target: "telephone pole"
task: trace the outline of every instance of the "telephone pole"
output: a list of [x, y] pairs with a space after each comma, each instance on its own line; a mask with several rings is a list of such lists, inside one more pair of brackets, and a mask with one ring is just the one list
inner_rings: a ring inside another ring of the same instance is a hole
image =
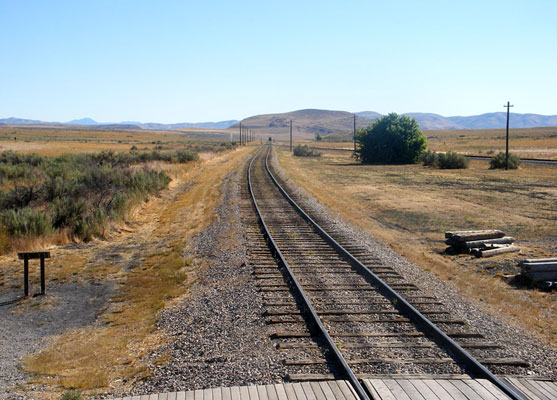
[[503, 106], [507, 108], [506, 133], [506, 151], [505, 166], [505, 170], [508, 170], [509, 152], [509, 128], [510, 108], [515, 106], [510, 104], [509, 100], [506, 105]]
[[242, 125], [240, 121], [239, 130], [239, 141], [241, 147], [242, 144]]
[[292, 152], [293, 151], [292, 146], [292, 120], [290, 120], [290, 152]]
[[354, 149], [354, 153], [356, 153], [356, 114], [354, 114], [353, 117], [353, 133]]

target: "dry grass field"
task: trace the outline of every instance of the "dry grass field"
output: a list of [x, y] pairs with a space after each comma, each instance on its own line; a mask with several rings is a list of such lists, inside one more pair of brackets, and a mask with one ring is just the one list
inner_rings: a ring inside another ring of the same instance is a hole
[[[492, 313], [534, 333], [552, 346], [557, 346], [557, 295], [511, 284], [506, 276], [517, 272], [517, 259], [527, 257], [548, 257], [557, 255], [557, 167], [522, 165], [518, 171], [489, 170], [486, 162], [472, 161], [469, 170], [438, 170], [417, 165], [389, 166], [358, 165], [348, 153], [326, 152], [319, 158], [292, 157], [286, 149], [278, 150], [280, 164], [289, 176], [322, 203], [359, 227], [383, 240], [396, 251], [442, 279], [453, 283], [461, 293]], [[444, 231], [451, 230], [486, 229], [501, 229], [518, 240], [522, 253], [477, 260], [469, 256], [445, 256]]]
[[[133, 145], [140, 150], [152, 150], [156, 149], [171, 150], [188, 146], [208, 144], [215, 143], [216, 137], [213, 131], [161, 131], [139, 130], [130, 131], [124, 130], [105, 130], [60, 128], [44, 127], [0, 127], [0, 151], [11, 150], [26, 153], [36, 153], [47, 156], [55, 156], [66, 153], [91, 152], [97, 152], [106, 150], [119, 151], [129, 151]], [[190, 134], [206, 134], [209, 139], [205, 140], [190, 137]], [[229, 140], [229, 135], [222, 135], [222, 140]]]
[[[505, 129], [488, 129], [484, 130], [427, 130], [423, 131], [427, 138], [428, 149], [439, 152], [454, 151], [465, 155], [484, 156], [490, 156], [505, 151]], [[510, 151], [522, 158], [531, 158], [557, 160], [557, 127], [511, 129], [509, 135]], [[343, 149], [354, 149], [351, 141], [339, 142], [327, 142], [304, 141], [310, 146]], [[345, 134], [347, 140], [351, 139], [351, 134]]]

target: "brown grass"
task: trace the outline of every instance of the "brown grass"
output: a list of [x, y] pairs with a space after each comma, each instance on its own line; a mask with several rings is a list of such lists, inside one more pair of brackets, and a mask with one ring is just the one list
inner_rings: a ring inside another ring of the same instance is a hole
[[557, 313], [556, 294], [515, 288], [497, 276], [485, 272], [508, 264], [516, 265], [517, 255], [502, 256], [491, 259], [477, 259], [444, 255], [444, 230], [499, 228], [520, 240], [519, 245], [522, 249], [520, 257], [554, 257], [557, 250], [555, 243], [557, 200], [557, 167], [523, 165], [518, 171], [490, 171], [486, 162], [472, 161], [468, 170], [436, 170], [416, 165], [402, 166], [364, 166], [355, 164], [348, 154], [326, 153], [319, 159], [293, 157], [285, 151], [279, 150], [280, 162], [290, 177], [325, 205], [364, 230], [380, 238], [399, 253], [444, 280], [452, 282], [462, 294], [490, 312], [537, 335], [553, 346], [557, 346], [557, 327], [554, 323]]
[[[199, 144], [200, 140], [185, 136], [182, 131], [155, 131], [147, 130], [121, 131], [97, 130], [85, 127], [80, 129], [69, 128], [37, 127], [0, 127], [0, 151], [11, 150], [26, 153], [36, 153], [47, 156], [55, 156], [66, 153], [97, 152], [106, 150], [121, 151], [129, 151], [132, 146], [142, 149], [154, 149], [158, 146], [162, 146], [166, 149], [177, 149], [195, 143]], [[197, 135], [207, 134], [207, 141], [213, 141], [214, 131], [196, 130]]]
[[[209, 159], [175, 167], [174, 179], [168, 192], [144, 205], [129, 222], [130, 229], [125, 228], [111, 240], [111, 244], [120, 241], [140, 240], [145, 244], [144, 263], [130, 271], [107, 268], [94, 271], [96, 279], [117, 279], [121, 288], [111, 300], [111, 304], [102, 315], [98, 324], [70, 331], [52, 339], [49, 347], [25, 359], [23, 365], [25, 371], [33, 375], [32, 382], [46, 385], [47, 389], [38, 397], [45, 398], [56, 398], [65, 388], [72, 387], [94, 393], [130, 385], [134, 381], [149, 375], [148, 368], [140, 361], [148, 352], [158, 347], [165, 340], [154, 327], [159, 311], [169, 303], [188, 294], [188, 289], [195, 282], [197, 269], [203, 261], [184, 256], [184, 252], [193, 236], [209, 225], [215, 217], [214, 210], [221, 197], [219, 189], [224, 176], [230, 171], [238, 168], [245, 157], [254, 148], [243, 148], [213, 156]], [[76, 272], [87, 272], [85, 265], [90, 259], [79, 254], [66, 254], [60, 261], [63, 269], [56, 274], [56, 278], [61, 280]]]

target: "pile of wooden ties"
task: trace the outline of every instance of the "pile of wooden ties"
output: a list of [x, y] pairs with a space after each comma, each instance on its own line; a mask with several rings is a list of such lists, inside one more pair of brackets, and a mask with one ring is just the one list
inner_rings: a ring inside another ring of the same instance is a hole
[[445, 232], [446, 244], [450, 246], [445, 251], [451, 254], [471, 254], [477, 257], [491, 257], [496, 255], [520, 251], [519, 247], [513, 245], [515, 239], [511, 237], [505, 236], [505, 233], [499, 230], [476, 230], [474, 231], [463, 231]]

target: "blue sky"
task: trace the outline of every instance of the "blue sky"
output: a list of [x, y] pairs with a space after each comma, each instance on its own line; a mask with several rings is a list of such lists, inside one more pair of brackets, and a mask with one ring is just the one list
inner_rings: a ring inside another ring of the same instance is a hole
[[12, 116], [53, 121], [64, 121], [88, 116], [100, 121], [189, 122], [239, 119], [257, 114], [289, 111], [304, 108], [389, 112], [430, 112], [446, 115], [469, 115], [504, 110], [503, 105], [509, 99], [518, 113], [557, 114], [557, 2], [553, 1], [347, 1], [143, 1], [139, 0], [83, 1], [0, 0], [0, 118]]

